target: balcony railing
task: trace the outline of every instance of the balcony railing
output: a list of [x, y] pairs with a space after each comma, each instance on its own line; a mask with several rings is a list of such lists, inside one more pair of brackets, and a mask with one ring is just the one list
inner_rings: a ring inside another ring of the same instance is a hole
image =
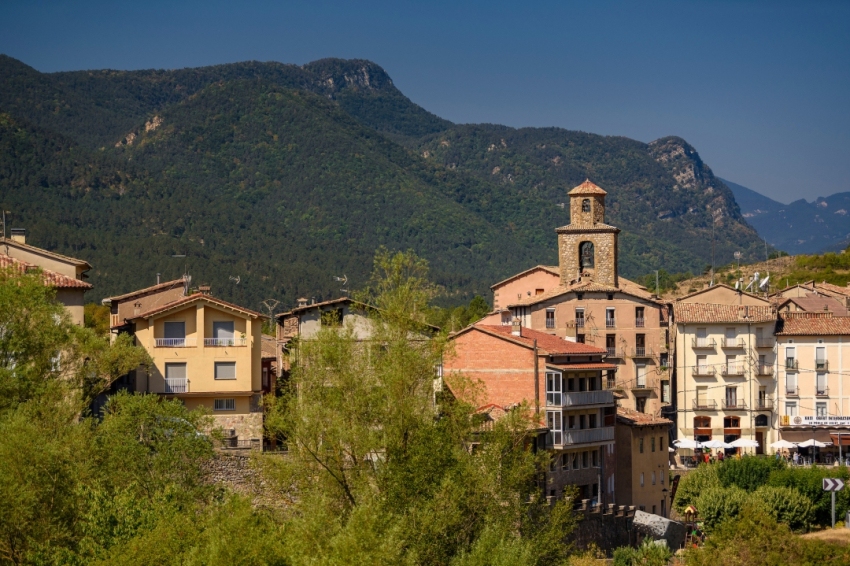
[[585, 318], [581, 317], [583, 318], [575, 318], [575, 327], [578, 328], [584, 328], [585, 324]]
[[610, 391], [619, 390], [623, 390], [623, 385], [615, 379], [603, 379], [603, 385], [605, 389]]
[[180, 394], [189, 392], [189, 380], [186, 378], [165, 378], [165, 394]]
[[756, 347], [761, 349], [762, 348], [770, 348], [772, 349], [774, 345], [774, 341], [775, 340], [762, 338], [763, 339], [757, 339], [756, 342]]
[[713, 349], [716, 347], [716, 343], [714, 339], [706, 338], [692, 338], [692, 344], [693, 348], [706, 349]]
[[721, 368], [721, 374], [724, 376], [740, 376], [744, 375], [744, 368], [743, 364], [735, 363], [733, 364], [724, 364]]
[[722, 408], [725, 410], [746, 410], [747, 406], [745, 402], [740, 400], [734, 399], [726, 399], [722, 401]]
[[773, 400], [769, 398], [761, 398], [756, 400], [756, 404], [755, 409], [758, 410], [773, 410]]
[[645, 318], [641, 317], [636, 317], [635, 322], [635, 327], [638, 328], [644, 328], [645, 326]]
[[785, 392], [786, 396], [793, 397], [797, 397], [799, 394], [799, 387], [797, 386], [787, 386], [786, 384]]
[[652, 357], [652, 349], [645, 346], [637, 346], [632, 349], [632, 357], [639, 358], [643, 358]]
[[692, 369], [692, 377], [714, 377], [716, 374], [716, 369], [712, 366], [698, 366]]
[[173, 348], [196, 347], [196, 337], [189, 337], [187, 338], [155, 338], [155, 347]]
[[563, 394], [563, 406], [568, 407], [573, 407], [583, 405], [610, 404], [614, 404], [613, 392], [609, 390], [598, 390], [594, 391], [574, 392], [568, 392]]
[[815, 369], [818, 371], [828, 371], [828, 360], [820, 360], [816, 359], [815, 362]]
[[611, 358], [623, 358], [625, 357], [622, 349], [619, 349], [615, 347], [607, 347], [607, 356]]
[[641, 378], [637, 378], [631, 386], [631, 391], [644, 391], [653, 389], [657, 387], [657, 382], [655, 379], [647, 377], [643, 377]]
[[547, 316], [545, 323], [546, 328], [549, 329], [554, 329], [555, 327], [555, 322], [554, 318], [548, 318]]
[[815, 393], [817, 397], [828, 397], [829, 395], [829, 388], [825, 386], [823, 387], [816, 387], [816, 389]]
[[616, 326], [615, 321], [615, 319], [611, 318], [606, 318], [606, 328], [613, 328]]
[[725, 338], [725, 337], [721, 339], [721, 347], [728, 349], [737, 349], [745, 347], [745, 343], [743, 338]]
[[785, 365], [786, 370], [792, 370], [794, 371], [798, 369], [798, 363], [797, 359], [793, 358], [786, 358]]
[[563, 431], [563, 441], [564, 445], [580, 444], [614, 440], [614, 426], [605, 427], [579, 430], [572, 429]]
[[715, 400], [705, 399], [693, 399], [693, 410], [717, 410], [717, 404]]
[[765, 364], [758, 364], [756, 367], [756, 376], [772, 376], [774, 372], [773, 371], [773, 366]]
[[247, 338], [204, 338], [204, 346], [209, 347], [217, 347], [240, 346], [247, 346]]

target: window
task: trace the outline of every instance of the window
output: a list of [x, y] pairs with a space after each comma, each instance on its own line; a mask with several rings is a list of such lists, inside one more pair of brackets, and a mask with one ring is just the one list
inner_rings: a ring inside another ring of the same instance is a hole
[[589, 428], [597, 428], [597, 415], [595, 414], [590, 414], [589, 417]]
[[661, 402], [666, 403], [671, 403], [670, 392], [670, 380], [662, 380], [661, 383]]
[[214, 399], [214, 411], [235, 411], [235, 398], [228, 398], [226, 399]]
[[735, 345], [736, 339], [736, 329], [733, 327], [729, 327], [725, 329], [725, 335], [726, 345], [731, 347]]
[[577, 328], [583, 328], [585, 325], [585, 314], [584, 309], [577, 308], [575, 311], [575, 324]]
[[797, 415], [797, 402], [785, 402], [785, 415], [792, 417]]
[[786, 395], [797, 395], [797, 373], [786, 373]]
[[825, 402], [820, 402], [816, 403], [816, 416], [820, 418], [826, 417], [827, 415], [827, 403]]
[[577, 293], [576, 296], [577, 300], [583, 300], [583, 293]]
[[724, 428], [740, 428], [740, 421], [739, 417], [724, 417]]
[[582, 201], [581, 208], [582, 206], [582, 212], [586, 213], [591, 211], [591, 207], [590, 200], [589, 198], [583, 198]]
[[825, 396], [828, 394], [827, 381], [827, 373], [817, 373], [816, 378], [816, 395], [821, 396]]
[[635, 324], [637, 328], [641, 328], [645, 326], [645, 312], [644, 307], [635, 307]]
[[636, 388], [647, 388], [647, 371], [646, 364], [636, 364]]
[[180, 379], [185, 381], [187, 372], [186, 371], [187, 363], [165, 363], [165, 376], [167, 381]]
[[615, 308], [606, 308], [606, 327], [612, 328], [615, 327]]
[[644, 481], [644, 472], [641, 472], [640, 475], [640, 486], [643, 487], [645, 482]]
[[694, 417], [694, 428], [711, 428], [711, 418], [704, 416]]
[[576, 341], [578, 343], [584, 344], [585, 342], [585, 334], [577, 334]]
[[697, 328], [696, 347], [705, 347], [709, 345], [707, 334], [707, 328]]
[[582, 452], [582, 467], [584, 468], [588, 468], [589, 466], [589, 456], [587, 451], [583, 451], [585, 452]]
[[215, 362], [214, 367], [214, 378], [217, 380], [236, 380], [236, 362]]
[[186, 334], [185, 331], [185, 322], [181, 321], [168, 321], [164, 323], [164, 338], [177, 340], [181, 339], [185, 339]]
[[575, 416], [571, 414], [568, 418], [569, 429], [575, 429], [576, 427], [576, 423]]
[[768, 419], [767, 415], [766, 415], [761, 414], [756, 416], [755, 421], [755, 426], [758, 427], [767, 427], [768, 425]]
[[826, 348], [822, 346], [818, 346], [816, 349], [816, 357], [815, 364], [817, 370], [823, 370], [827, 369], [826, 352]]
[[233, 321], [213, 321], [213, 333], [214, 345], [223, 346], [234, 345], [234, 325]]
[[545, 312], [545, 323], [547, 329], [555, 329], [555, 308], [547, 308]]
[[647, 398], [646, 396], [642, 396], [635, 399], [635, 403], [636, 409], [638, 412], [645, 413], [646, 403]]
[[643, 438], [639, 438], [639, 453], [644, 453], [644, 440]]
[[554, 406], [562, 406], [562, 387], [563, 383], [561, 374], [557, 372], [546, 372], [546, 399], [547, 405]]
[[586, 423], [587, 419], [587, 415], [583, 414], [579, 416], [579, 429], [583, 430], [587, 428]]
[[592, 466], [595, 467], [599, 467], [599, 450], [595, 450], [591, 452], [592, 458]]
[[535, 295], [542, 295], [545, 291], [544, 289], [540, 288], [536, 288], [535, 291]]
[[656, 506], [654, 505], [652, 505], [652, 514], [656, 514]]
[[656, 485], [656, 473], [654, 470], [652, 473], [652, 485]]
[[579, 457], [579, 453], [578, 452], [574, 452], [572, 456], [572, 470], [576, 470], [580, 469]]
[[664, 438], [665, 437], [661, 436], [659, 438], [659, 451], [663, 451], [664, 449]]
[[796, 369], [796, 364], [795, 347], [790, 346], [785, 348], [786, 362], [786, 369]]
[[651, 452], [655, 452], [656, 445], [655, 441], [655, 437], [651, 437]]
[[614, 299], [614, 294], [610, 294], [610, 292], [607, 296], [607, 300], [609, 300], [609, 301]]
[[727, 408], [737, 408], [737, 387], [726, 387], [726, 404]]
[[562, 444], [562, 413], [559, 411], [547, 411], [547, 422], [553, 444], [558, 445]]
[[267, 367], [263, 367], [262, 370], [262, 385], [264, 388], [269, 386], [269, 372]]
[[697, 373], [700, 375], [706, 375], [708, 372], [707, 355], [697, 355], [696, 364]]
[[664, 485], [665, 477], [663, 469], [661, 472], [660, 470], [660, 484], [663, 485]]
[[565, 453], [562, 456], [562, 470], [567, 471], [565, 470], [569, 470], [569, 463], [570, 459], [569, 454]]

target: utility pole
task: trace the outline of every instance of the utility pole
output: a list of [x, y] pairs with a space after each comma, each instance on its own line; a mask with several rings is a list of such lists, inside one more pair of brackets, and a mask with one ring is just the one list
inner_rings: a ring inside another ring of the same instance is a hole
[[656, 294], [659, 298], [660, 297], [659, 278], [659, 270], [655, 270], [656, 278]]
[[712, 254], [711, 275], [711, 279], [710, 286], [712, 287], [714, 286], [715, 264], [715, 221], [712, 212]]

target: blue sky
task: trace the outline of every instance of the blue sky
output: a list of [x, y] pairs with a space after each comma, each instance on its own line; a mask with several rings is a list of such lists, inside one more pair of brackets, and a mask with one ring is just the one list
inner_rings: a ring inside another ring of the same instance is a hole
[[384, 67], [405, 95], [432, 112], [456, 122], [489, 122], [517, 126], [554, 126], [650, 141], [664, 135], [679, 135], [694, 145], [716, 174], [784, 202], [850, 190], [850, 2], [713, 1], [471, 2], [351, 2], [169, 1], [148, 0], [141, 2], [4, 0], [0, 6], [0, 51], [45, 72], [97, 68], [133, 69], [190, 67], [252, 59], [302, 64], [322, 57], [369, 58]]

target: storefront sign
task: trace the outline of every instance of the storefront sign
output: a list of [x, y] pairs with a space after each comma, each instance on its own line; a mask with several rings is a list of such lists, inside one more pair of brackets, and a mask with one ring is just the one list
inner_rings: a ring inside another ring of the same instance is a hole
[[850, 426], [850, 416], [824, 416], [820, 417], [812, 416], [783, 416], [781, 425], [790, 426], [810, 427], [815, 426], [829, 427]]

